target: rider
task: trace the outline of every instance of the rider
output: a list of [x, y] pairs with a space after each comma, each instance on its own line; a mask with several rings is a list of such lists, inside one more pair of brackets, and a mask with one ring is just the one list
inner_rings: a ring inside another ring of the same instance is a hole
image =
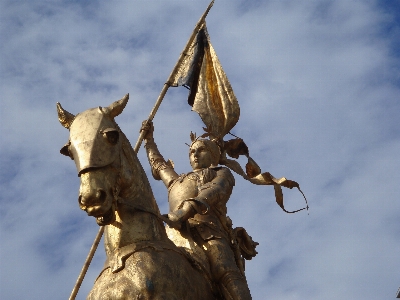
[[233, 175], [229, 169], [218, 165], [221, 153], [220, 149], [214, 141], [207, 139], [195, 139], [190, 146], [189, 157], [193, 171], [186, 174], [178, 175], [175, 171], [171, 162], [165, 160], [158, 150], [153, 137], [153, 127], [151, 123], [149, 128], [145, 123], [142, 130], [147, 130], [145, 137], [145, 146], [153, 177], [157, 180], [162, 180], [168, 190], [168, 199], [170, 208], [169, 219], [178, 224], [178, 228], [184, 221], [188, 221], [193, 237], [202, 247], [209, 261], [212, 275], [226, 299], [251, 299], [250, 293], [245, 276], [238, 266], [237, 260], [232, 249], [230, 230], [232, 225], [227, 214], [227, 204], [235, 182]]

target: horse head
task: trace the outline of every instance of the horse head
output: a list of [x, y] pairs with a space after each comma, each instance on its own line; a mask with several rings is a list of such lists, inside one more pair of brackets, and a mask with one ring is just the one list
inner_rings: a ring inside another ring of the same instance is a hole
[[[104, 227], [104, 242], [107, 259], [104, 267], [87, 299], [128, 299], [149, 298], [166, 299], [215, 299], [215, 291], [207, 278], [198, 269], [193, 267], [184, 254], [168, 238], [147, 176], [128, 140], [114, 120], [123, 110], [128, 100], [128, 95], [104, 108], [100, 107], [89, 109], [75, 116], [65, 110], [57, 103], [58, 116], [61, 124], [70, 131], [68, 143], [59, 151], [74, 160], [80, 181], [80, 186], [78, 199], [79, 207], [89, 215], [95, 217], [98, 224]], [[191, 289], [188, 295], [188, 285]]]
[[95, 217], [99, 225], [106, 225], [112, 223], [115, 218], [116, 201], [123, 182], [121, 179], [121, 164], [122, 132], [114, 120], [123, 110], [129, 98], [129, 93], [121, 99], [113, 103], [107, 107], [100, 107], [89, 109], [76, 115], [76, 116], [63, 109], [59, 102], [57, 104], [58, 116], [61, 124], [70, 131], [69, 142], [59, 151], [64, 155], [68, 156], [74, 160], [80, 180], [80, 185], [78, 201], [79, 205], [82, 210], [86, 211], [88, 215]]

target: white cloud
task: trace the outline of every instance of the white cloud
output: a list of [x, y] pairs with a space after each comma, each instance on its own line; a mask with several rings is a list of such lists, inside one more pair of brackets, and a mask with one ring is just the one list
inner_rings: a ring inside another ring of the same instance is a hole
[[[399, 57], [396, 49], [399, 27], [394, 10], [385, 9], [385, 1], [287, 1], [217, 1], [206, 20], [211, 39], [241, 105], [241, 117], [233, 132], [246, 140], [251, 154], [263, 170], [298, 181], [310, 203], [310, 214], [285, 215], [275, 203], [272, 187], [255, 187], [236, 176], [237, 185], [229, 205], [229, 213], [237, 226], [245, 226], [259, 245], [259, 255], [247, 264], [247, 276], [254, 299], [393, 299], [400, 284], [399, 269], [399, 166], [398, 154], [400, 150], [398, 123]], [[68, 132], [57, 123], [55, 101], [74, 114], [91, 107], [107, 105], [129, 92], [130, 100], [123, 114], [116, 119], [132, 143], [136, 142], [141, 121], [146, 118], [196, 22], [208, 3], [204, 1], [131, 1], [108, 2], [60, 1], [3, 1], [1, 5], [1, 99], [0, 120], [1, 133], [0, 222], [1, 226], [0, 291], [2, 299], [55, 299], [68, 297], [98, 228], [94, 220], [78, 209], [77, 200], [79, 182], [73, 162], [57, 153], [68, 139]], [[201, 132], [202, 122], [186, 103], [186, 90], [170, 89], [155, 119], [155, 137], [164, 155], [174, 161], [179, 173], [189, 170], [186, 144], [190, 131]], [[77, 299], [84, 299], [103, 264], [104, 252], [100, 247]], [[301, 194], [294, 191], [284, 191], [286, 205], [292, 210], [303, 206]], [[163, 213], [167, 211], [166, 192], [162, 184], [151, 180], [155, 194]], [[142, 150], [138, 155], [147, 171], [146, 159]]]

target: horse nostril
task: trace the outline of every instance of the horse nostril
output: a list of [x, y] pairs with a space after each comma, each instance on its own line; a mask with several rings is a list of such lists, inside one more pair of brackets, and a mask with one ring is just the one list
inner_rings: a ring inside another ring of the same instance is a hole
[[102, 189], [98, 189], [96, 190], [92, 190], [91, 193], [83, 193], [78, 196], [78, 203], [80, 207], [82, 210], [86, 210], [87, 207], [90, 207], [94, 205], [98, 205], [103, 204], [106, 200], [107, 196], [106, 192]]
[[103, 203], [106, 199], [106, 192], [104, 190], [100, 189], [98, 189], [96, 193], [96, 199], [101, 203]]

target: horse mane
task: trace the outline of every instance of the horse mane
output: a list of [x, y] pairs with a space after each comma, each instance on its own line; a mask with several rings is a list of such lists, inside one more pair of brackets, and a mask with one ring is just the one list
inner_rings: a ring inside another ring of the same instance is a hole
[[117, 128], [121, 134], [121, 153], [126, 159], [128, 165], [126, 166], [122, 165], [121, 168], [128, 168], [130, 174], [136, 178], [131, 180], [135, 185], [136, 193], [135, 204], [145, 208], [150, 209], [155, 213], [160, 214], [159, 208], [154, 197], [152, 189], [150, 183], [144, 170], [130, 142], [117, 123], [116, 124]]

